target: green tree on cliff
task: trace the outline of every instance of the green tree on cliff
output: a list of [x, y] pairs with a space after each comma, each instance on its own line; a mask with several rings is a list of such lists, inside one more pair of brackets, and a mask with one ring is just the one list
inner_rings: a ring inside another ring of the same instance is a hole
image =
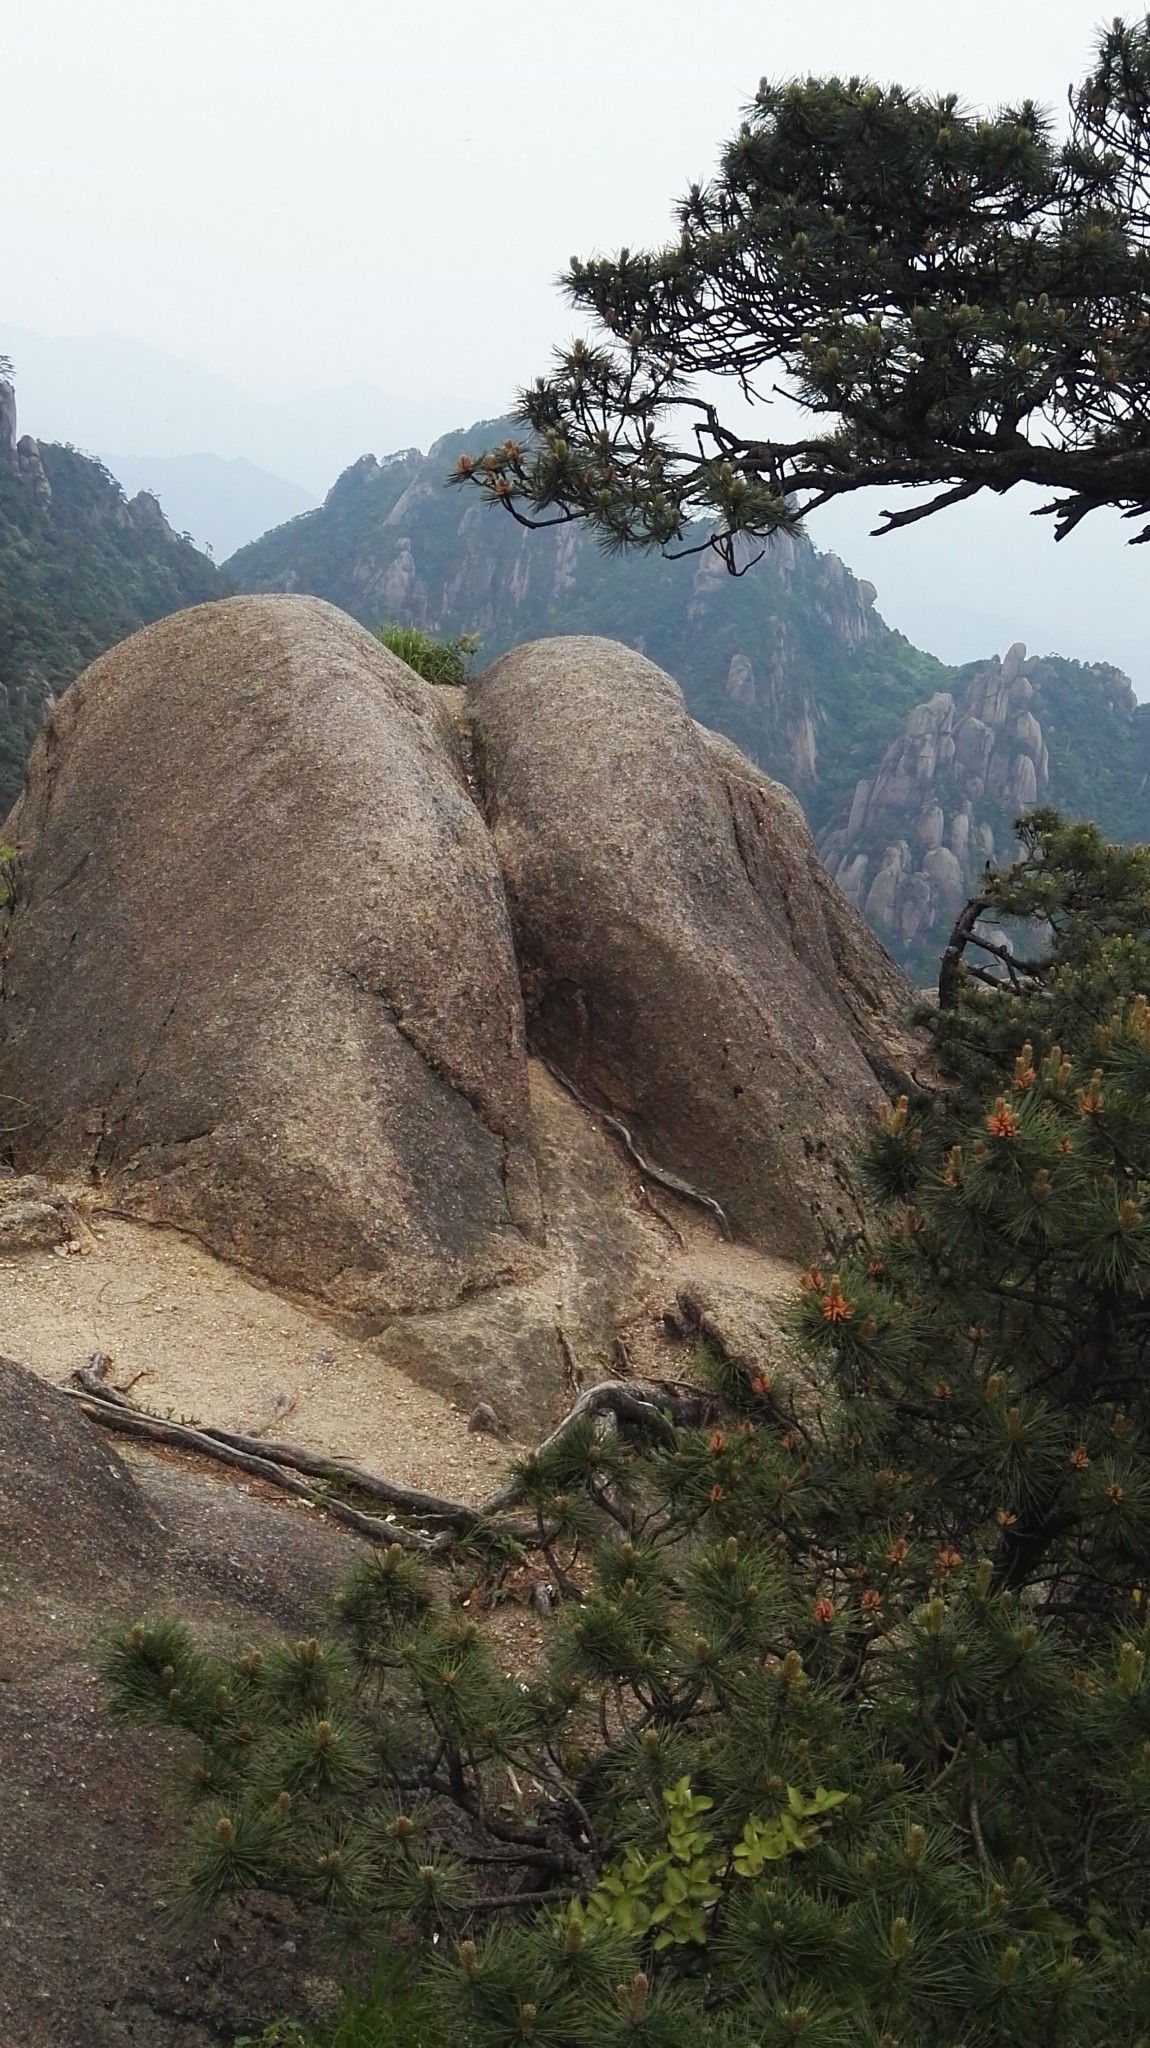
[[[885, 531], [964, 500], [1024, 483], [1047, 489], [1059, 539], [1096, 506], [1118, 506], [1134, 521], [1150, 515], [1150, 17], [1103, 34], [1090, 72], [1072, 98], [1069, 137], [1059, 142], [1048, 117], [1030, 100], [981, 119], [951, 96], [926, 96], [856, 78], [763, 83], [710, 184], [693, 187], [679, 208], [678, 234], [665, 248], [571, 263], [565, 290], [599, 335], [558, 353], [554, 373], [521, 395], [518, 416], [530, 434], [459, 468], [525, 521], [587, 518], [609, 545], [716, 546], [734, 568], [747, 560], [746, 540], [795, 526], [806, 512], [866, 486], [935, 488], [931, 498], [885, 513]], [[779, 389], [811, 416], [802, 431], [753, 432], [725, 417], [710, 395], [716, 376], [765, 408]]]

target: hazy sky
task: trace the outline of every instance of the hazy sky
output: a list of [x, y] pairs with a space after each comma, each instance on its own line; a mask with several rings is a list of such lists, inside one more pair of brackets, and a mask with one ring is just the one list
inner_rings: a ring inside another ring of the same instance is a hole
[[[444, 428], [503, 410], [518, 385], [543, 369], [570, 321], [553, 279], [572, 254], [663, 239], [679, 193], [709, 170], [761, 75], [856, 70], [993, 104], [1030, 94], [1062, 109], [1068, 85], [1084, 71], [1102, 10], [1087, 0], [679, 0], [324, 0], [6, 0], [0, 46], [3, 75], [0, 157], [4, 322], [49, 334], [114, 333], [173, 352], [271, 397], [358, 380], [445, 404]], [[1032, 522], [1018, 555], [1017, 581], [1040, 540], [1051, 549], [1035, 572], [1079, 621], [1046, 637], [1071, 652], [1124, 660], [1150, 690], [1150, 662], [1137, 660], [1144, 552], [1114, 570], [1115, 646], [1091, 626], [1101, 600], [1092, 550], [1064, 560]], [[871, 565], [854, 516], [811, 533], [875, 579], [892, 621], [915, 630], [899, 606], [957, 550], [959, 589], [932, 593], [960, 607], [979, 600], [978, 539], [939, 539]], [[995, 536], [1027, 527], [1011, 505]], [[1012, 575], [994, 555], [1008, 613]]]
[[4, 319], [47, 333], [112, 330], [175, 352], [278, 396], [295, 385], [361, 380], [449, 392], [481, 414], [542, 367], [568, 320], [551, 282], [571, 253], [663, 238], [674, 198], [708, 169], [761, 75], [837, 69], [961, 91], [980, 103], [1028, 93], [1056, 102], [1083, 69], [1100, 10], [1087, 0], [797, 0], [413, 0], [101, 0], [8, 0], [4, 9], [0, 187], [3, 197]]

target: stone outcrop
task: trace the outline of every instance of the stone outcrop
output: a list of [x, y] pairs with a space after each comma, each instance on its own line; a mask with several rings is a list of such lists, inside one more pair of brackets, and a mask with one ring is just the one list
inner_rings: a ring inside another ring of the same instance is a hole
[[42, 460], [39, 444], [31, 435], [24, 435], [18, 441], [16, 451], [18, 473], [35, 502], [42, 507], [50, 505], [52, 495], [50, 483]]
[[13, 1254], [45, 1249], [65, 1248], [76, 1241], [78, 1219], [72, 1206], [52, 1184], [34, 1175], [0, 1177], [0, 1258], [10, 1259]]
[[1041, 799], [1050, 781], [1049, 754], [1022, 643], [1015, 643], [1004, 657], [974, 674], [958, 692], [937, 692], [910, 712], [899, 735], [888, 746], [874, 777], [857, 782], [847, 820], [823, 836], [821, 856], [847, 897], [901, 958], [937, 952], [988, 860], [1010, 858], [1014, 845], [1013, 820]]
[[441, 1306], [529, 1267], [540, 1226], [534, 1162], [526, 1137], [527, 1087], [522, 1014], [501, 883], [487, 833], [468, 795], [443, 700], [351, 621], [313, 599], [238, 599], [175, 615], [99, 660], [50, 712], [9, 830], [22, 851], [20, 883], [6, 932], [3, 1093], [20, 1106], [11, 1151], [40, 1170], [98, 1175], [117, 1206], [138, 1217], [175, 1224], [272, 1280], [368, 1313]]
[[96, 1204], [183, 1230], [274, 1284], [370, 1319], [382, 1357], [470, 1406], [479, 1397], [538, 1434], [569, 1392], [568, 1338], [585, 1367], [609, 1370], [616, 1340], [641, 1348], [676, 1301], [667, 1243], [694, 1257], [681, 1218], [726, 1254], [721, 1226], [761, 1254], [815, 1255], [859, 1222], [850, 1156], [872, 1113], [923, 1058], [906, 1021], [911, 991], [822, 869], [795, 798], [689, 716], [677, 685], [643, 656], [598, 638], [536, 642], [506, 657], [466, 692], [429, 687], [344, 615], [311, 598], [269, 597], [209, 604], [154, 626], [98, 661], [52, 710], [7, 832], [21, 850], [14, 900], [6, 917], [0, 1086], [9, 1103], [9, 1164], [86, 1182]]
[[30, 435], [19, 436], [15, 390], [8, 380], [0, 378], [0, 467], [5, 468], [20, 480], [35, 503], [45, 507], [51, 500], [51, 487], [43, 465], [38, 442]]
[[348, 1543], [316, 1516], [287, 1512], [241, 1487], [214, 1484], [200, 1470], [118, 1451], [56, 1387], [0, 1357], [4, 1455], [0, 1462], [0, 1817], [1, 2041], [10, 2048], [216, 2048], [288, 2011], [316, 2020], [325, 1963], [298, 1912], [269, 1900], [216, 1914], [209, 1928], [174, 1928], [170, 1906], [178, 1830], [171, 1807], [173, 1775], [185, 1744], [169, 1733], [127, 1726], [109, 1716], [97, 1650], [110, 1624], [129, 1625], [145, 1614], [178, 1614], [197, 1636], [224, 1642], [311, 1634], [349, 1560]]
[[795, 798], [752, 768], [734, 747], [694, 726], [677, 686], [650, 662], [610, 641], [572, 637], [532, 643], [507, 655], [483, 676], [472, 694], [476, 759], [486, 811], [508, 892], [531, 1037], [557, 1066], [625, 1123], [642, 1150], [720, 1202], [738, 1233], [786, 1255], [801, 1256], [858, 1219], [844, 1174], [846, 1158], [882, 1092], [851, 1009], [851, 993], [883, 1017], [890, 1042], [898, 1037], [906, 992], [866, 933], [858, 933], [855, 961], [866, 990], [841, 988], [832, 927], [851, 913], [844, 904], [827, 915], [813, 846]]
[[94, 1581], [104, 1588], [154, 1563], [165, 1548], [162, 1528], [145, 1504], [124, 1463], [69, 1401], [8, 1359], [0, 1356], [0, 1410], [4, 1417], [4, 1456], [0, 1463], [0, 1593], [10, 1598], [17, 1586], [26, 1585], [44, 1597], [68, 1599], [82, 1583]]

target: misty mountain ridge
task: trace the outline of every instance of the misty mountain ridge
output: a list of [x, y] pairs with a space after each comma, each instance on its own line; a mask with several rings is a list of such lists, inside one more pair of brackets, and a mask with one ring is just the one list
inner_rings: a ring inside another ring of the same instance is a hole
[[98, 463], [69, 448], [19, 435], [13, 387], [0, 379], [0, 812], [5, 811], [19, 791], [25, 759], [47, 706], [93, 659], [146, 623], [224, 593], [228, 587], [211, 561], [169, 528], [155, 499], [143, 492], [128, 500], [116, 479]]
[[[709, 551], [684, 561], [636, 553], [609, 556], [579, 524], [530, 533], [473, 491], [445, 488], [456, 459], [505, 437], [511, 422], [495, 419], [385, 457], [359, 455], [312, 510], [301, 487], [248, 461], [211, 455], [115, 457], [126, 484], [151, 486], [128, 499], [110, 469], [70, 448], [18, 437], [10, 387], [3, 405], [0, 497], [0, 797], [10, 799], [46, 701], [104, 649], [151, 619], [232, 590], [308, 592], [327, 599], [374, 629], [391, 619], [448, 637], [478, 632], [485, 662], [520, 642], [571, 632], [614, 638], [646, 654], [681, 683], [694, 716], [724, 734], [800, 798], [829, 870], [915, 978], [930, 978], [957, 905], [976, 884], [984, 859], [1011, 857], [1013, 816], [1037, 800], [1093, 817], [1112, 837], [1150, 839], [1150, 706], [1138, 707], [1128, 680], [1109, 664], [1026, 658], [1024, 649], [956, 669], [919, 650], [880, 616], [875, 587], [805, 537], [778, 536], [747, 575], [734, 581]], [[178, 526], [211, 538], [289, 511], [292, 516], [229, 555], [221, 571], [170, 527], [159, 498]]]
[[232, 381], [155, 348], [114, 335], [48, 337], [0, 322], [0, 355], [7, 355], [15, 366], [22, 415], [43, 441], [70, 443], [83, 451], [114, 450], [123, 458], [198, 457], [209, 453], [225, 460], [242, 459], [305, 492], [315, 503], [338, 473], [367, 447], [428, 441], [463, 410], [448, 394], [420, 400], [394, 396], [366, 383], [305, 392], [280, 400], [264, 399]]
[[205, 453], [185, 456], [127, 455], [103, 451], [99, 457], [131, 497], [143, 489], [157, 499], [170, 525], [176, 532], [190, 535], [196, 546], [219, 561], [269, 530], [316, 506], [317, 495], [240, 457], [227, 458]]
[[[1098, 511], [1056, 548], [1047, 521], [1026, 516], [1042, 495], [1018, 490], [1003, 499], [958, 508], [900, 532], [896, 541], [876, 540], [872, 531], [890, 495], [874, 491], [824, 508], [811, 519], [811, 536], [820, 551], [832, 550], [883, 591], [884, 611], [915, 643], [958, 665], [1021, 637], [1034, 646], [1062, 648], [1086, 662], [1101, 657], [1127, 671], [1141, 697], [1150, 696], [1150, 652], [1144, 628], [1145, 574], [1142, 552], [1127, 547], [1128, 533], [1116, 511]], [[48, 337], [0, 322], [0, 349], [16, 362], [23, 418], [37, 435], [93, 453], [115, 451], [115, 461], [206, 456], [243, 460], [320, 501], [334, 479], [367, 449], [427, 448], [453, 422], [465, 422], [483, 411], [483, 394], [469, 403], [452, 394], [416, 398], [360, 383], [273, 399], [154, 347], [113, 335]], [[212, 545], [218, 558], [297, 510], [284, 498], [270, 503], [262, 528], [252, 523], [258, 508], [232, 486], [226, 469], [215, 479], [157, 478], [155, 486], [175, 526]]]

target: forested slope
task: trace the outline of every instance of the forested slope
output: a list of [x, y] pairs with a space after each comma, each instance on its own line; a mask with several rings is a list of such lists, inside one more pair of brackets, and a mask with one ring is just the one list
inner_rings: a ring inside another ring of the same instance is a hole
[[169, 528], [155, 500], [142, 493], [130, 501], [102, 465], [70, 448], [17, 438], [12, 387], [0, 383], [0, 811], [6, 810], [18, 790], [24, 761], [50, 695], [61, 691], [93, 658], [141, 626], [177, 609], [221, 595], [229, 586], [213, 563]]

